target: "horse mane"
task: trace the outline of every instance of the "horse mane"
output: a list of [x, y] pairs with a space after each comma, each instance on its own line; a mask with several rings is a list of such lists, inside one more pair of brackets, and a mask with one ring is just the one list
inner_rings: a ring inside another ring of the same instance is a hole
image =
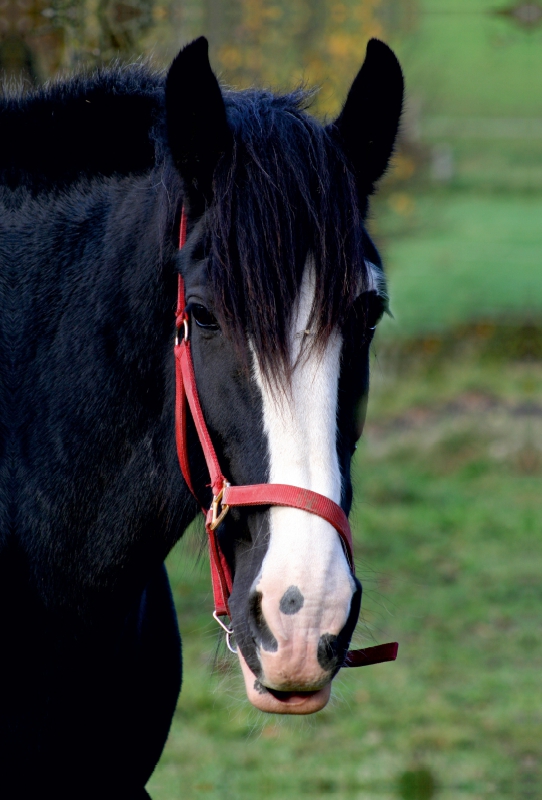
[[241, 92], [224, 90], [224, 98], [234, 142], [232, 151], [221, 158], [216, 169], [213, 186], [214, 201], [208, 211], [207, 230], [207, 250], [210, 278], [219, 322], [230, 332], [246, 356], [249, 343], [266, 377], [281, 369], [287, 380], [291, 370], [290, 323], [308, 255], [313, 263], [314, 299], [310, 323], [310, 347], [322, 349], [335, 327], [342, 325], [357, 296], [371, 284], [364, 256], [363, 240], [368, 238], [363, 227], [362, 212], [366, 198], [359, 198], [355, 178], [330, 127], [325, 127], [306, 111], [312, 95], [302, 90], [279, 95], [266, 91], [249, 89]]
[[24, 93], [9, 87], [0, 104], [0, 171], [7, 175], [7, 183], [15, 185], [23, 179], [24, 183], [37, 189], [69, 183], [83, 175], [123, 175], [143, 173], [153, 168], [156, 158], [156, 130], [163, 102], [163, 75], [152, 71], [144, 64], [104, 68], [49, 83]]

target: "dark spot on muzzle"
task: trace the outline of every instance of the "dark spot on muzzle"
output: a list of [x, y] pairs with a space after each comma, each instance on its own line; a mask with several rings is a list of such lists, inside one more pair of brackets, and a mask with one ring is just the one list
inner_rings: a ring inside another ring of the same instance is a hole
[[317, 659], [320, 666], [324, 671], [330, 671], [336, 668], [338, 661], [339, 640], [337, 636], [329, 633], [325, 633], [320, 637], [317, 650]]
[[297, 586], [291, 585], [285, 592], [280, 601], [279, 608], [282, 613], [286, 615], [293, 615], [300, 611], [304, 604], [304, 597]]
[[278, 643], [268, 626], [262, 611], [262, 593], [256, 591], [251, 594], [249, 600], [249, 625], [254, 641], [264, 650], [271, 652], [276, 652], [278, 648]]
[[258, 692], [261, 695], [267, 694], [268, 690], [259, 680], [255, 680], [254, 685], [254, 690]]

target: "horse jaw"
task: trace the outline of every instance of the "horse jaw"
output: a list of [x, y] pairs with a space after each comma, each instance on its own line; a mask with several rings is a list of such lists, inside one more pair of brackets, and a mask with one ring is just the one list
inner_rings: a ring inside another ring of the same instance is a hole
[[259, 710], [267, 713], [297, 715], [306, 715], [318, 712], [326, 706], [330, 698], [331, 690], [331, 683], [318, 690], [306, 692], [274, 692], [267, 689], [262, 685], [248, 666], [240, 650], [238, 650], [238, 655], [244, 680], [247, 697], [251, 704]]

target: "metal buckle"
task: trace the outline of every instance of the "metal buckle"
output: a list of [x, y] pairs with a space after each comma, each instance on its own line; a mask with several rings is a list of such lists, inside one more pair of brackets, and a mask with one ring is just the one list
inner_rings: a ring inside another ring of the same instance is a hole
[[231, 644], [230, 638], [234, 633], [233, 628], [230, 628], [222, 622], [217, 614], [216, 609], [212, 615], [218, 624], [222, 627], [226, 634], [226, 643], [228, 648], [232, 653], [237, 654], [237, 648], [233, 648]]
[[217, 495], [213, 497], [212, 506], [211, 504], [212, 518], [208, 528], [214, 531], [223, 520], [229, 510], [229, 505], [223, 505], [220, 513], [218, 513], [219, 505], [223, 497], [225, 488], [231, 485], [225, 481], [223, 487]]
[[[184, 317], [182, 324], [184, 327], [184, 334], [183, 339], [186, 343], [188, 341], [189, 333], [189, 326], [188, 317]], [[175, 341], [174, 342], [177, 346], [180, 342], [179, 332], [181, 328], [180, 324], [176, 329]]]

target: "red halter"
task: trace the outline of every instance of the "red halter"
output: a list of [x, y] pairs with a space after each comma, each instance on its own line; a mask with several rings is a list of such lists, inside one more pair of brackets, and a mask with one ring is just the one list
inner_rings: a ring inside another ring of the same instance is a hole
[[[185, 307], [184, 281], [179, 274], [176, 319], [177, 336], [175, 340], [176, 390], [175, 419], [177, 452], [182, 473], [190, 491], [197, 499], [191, 480], [188, 458], [186, 435], [186, 404], [187, 400], [203, 451], [210, 476], [213, 500], [209, 510], [202, 509], [206, 519], [215, 610], [213, 615], [230, 636], [233, 631], [218, 620], [219, 616], [230, 615], [228, 601], [233, 583], [230, 568], [219, 546], [216, 530], [232, 506], [274, 505], [294, 507], [320, 516], [332, 525], [340, 536], [352, 573], [354, 568], [352, 535], [347, 517], [342, 508], [332, 500], [318, 493], [290, 485], [274, 484], [261, 484], [241, 486], [231, 486], [222, 473], [205, 421], [199, 400], [190, 346], [189, 331], [189, 316]], [[396, 660], [398, 643], [389, 643], [348, 652], [343, 666], [354, 667]], [[179, 248], [183, 248], [186, 238], [186, 215], [183, 209], [181, 218]]]

